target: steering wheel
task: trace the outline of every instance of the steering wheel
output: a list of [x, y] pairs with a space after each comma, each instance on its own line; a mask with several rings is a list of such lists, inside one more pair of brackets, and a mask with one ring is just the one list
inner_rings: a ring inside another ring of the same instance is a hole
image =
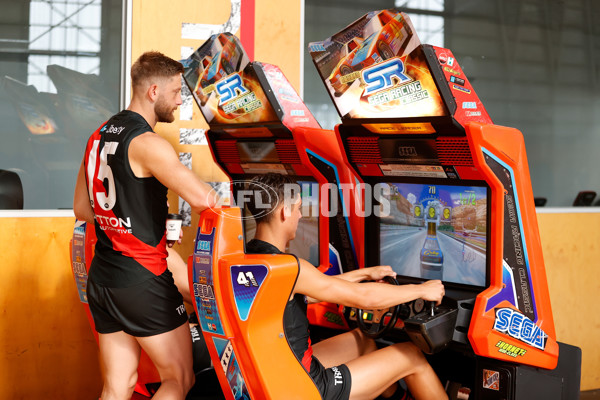
[[[361, 331], [368, 337], [375, 339], [382, 337], [390, 331], [394, 326], [397, 320], [401, 305], [396, 305], [386, 309], [376, 310], [366, 310], [372, 313], [372, 320], [368, 326], [363, 317], [365, 310], [362, 309], [357, 309], [357, 313], [356, 320]], [[399, 285], [398, 281], [393, 277], [387, 275], [383, 280], [388, 283], [394, 285]], [[390, 315], [390, 317], [387, 323], [384, 322], [385, 316]]]

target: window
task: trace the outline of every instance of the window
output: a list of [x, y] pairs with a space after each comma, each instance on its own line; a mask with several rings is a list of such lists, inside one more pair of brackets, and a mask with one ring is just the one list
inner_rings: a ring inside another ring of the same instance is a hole
[[118, 111], [121, 70], [121, 43], [123, 12], [123, 0], [47, 0], [15, 1], [1, 0], [3, 12], [0, 19], [0, 117], [3, 122], [0, 126], [0, 170], [10, 171], [18, 175], [23, 185], [24, 209], [72, 209], [73, 189], [87, 138], [105, 120]]
[[[570, 207], [579, 191], [589, 190], [600, 193], [600, 177], [596, 155], [600, 139], [600, 30], [595, 22], [600, 18], [600, 3], [584, 0], [569, 0], [557, 2], [526, 0], [497, 1], [487, 0], [465, 2], [452, 0], [334, 0], [327, 1], [305, 0], [304, 98], [306, 103], [324, 128], [331, 129], [339, 122], [339, 117], [306, 49], [309, 42], [321, 41], [337, 32], [369, 11], [396, 8], [409, 14], [422, 43], [449, 48], [454, 54], [495, 124], [518, 128], [524, 135], [534, 196], [547, 198], [547, 207]], [[600, 205], [597, 197], [594, 205]]]

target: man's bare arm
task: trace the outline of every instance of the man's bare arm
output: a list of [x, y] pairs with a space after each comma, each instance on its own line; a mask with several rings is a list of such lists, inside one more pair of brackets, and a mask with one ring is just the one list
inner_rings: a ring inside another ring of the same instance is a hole
[[352, 282], [323, 274], [307, 261], [300, 259], [300, 272], [293, 293], [300, 293], [318, 300], [342, 304], [346, 306], [369, 309], [384, 308], [404, 303], [420, 298], [427, 300], [435, 301], [439, 304], [444, 294], [444, 288], [440, 280], [428, 281], [422, 284], [412, 284], [396, 286], [382, 283], [372, 282], [362, 283]]
[[215, 205], [217, 200], [214, 191], [211, 186], [201, 180], [196, 174], [181, 163], [174, 149], [168, 141], [156, 134], [148, 132], [133, 139], [129, 148], [129, 158], [132, 169], [137, 176], [153, 176], [168, 188], [172, 190], [189, 203], [193, 211], [199, 213], [205, 209]]
[[378, 281], [382, 279], [386, 276], [396, 277], [396, 273], [392, 269], [390, 266], [376, 266], [372, 267], [361, 268], [347, 272], [337, 275], [332, 275], [335, 277], [346, 280], [350, 282], [360, 282], [364, 280], [369, 280]]
[[74, 213], [77, 219], [90, 223], [94, 223], [94, 212], [91, 206], [84, 171], [84, 163], [82, 162], [78, 173], [74, 195], [74, 200], [73, 207]]

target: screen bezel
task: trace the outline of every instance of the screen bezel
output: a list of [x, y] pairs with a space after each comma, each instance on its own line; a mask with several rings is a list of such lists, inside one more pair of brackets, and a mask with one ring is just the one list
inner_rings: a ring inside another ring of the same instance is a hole
[[[454, 180], [435, 178], [388, 177], [369, 177], [366, 183], [373, 185], [378, 183], [399, 184], [405, 184], [438, 185], [462, 187], [479, 187], [486, 188], [486, 196], [487, 200], [486, 211], [486, 221], [485, 284], [482, 286], [460, 283], [449, 281], [443, 281], [445, 287], [464, 290], [480, 292], [486, 289], [490, 284], [490, 249], [491, 217], [491, 190], [489, 186], [485, 181], [477, 180]], [[365, 218], [365, 248], [366, 266], [380, 265], [380, 227], [379, 218], [373, 212], [369, 217]], [[428, 279], [398, 274], [397, 278], [400, 283], [422, 283]]]

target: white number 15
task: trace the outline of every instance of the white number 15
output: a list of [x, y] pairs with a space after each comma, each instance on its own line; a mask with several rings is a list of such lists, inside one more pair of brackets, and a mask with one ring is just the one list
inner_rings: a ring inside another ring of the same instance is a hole
[[[116, 202], [116, 196], [113, 173], [110, 167], [107, 163], [107, 158], [109, 154], [111, 155], [115, 154], [119, 142], [105, 142], [104, 146], [100, 153], [100, 163], [98, 169], [98, 174], [94, 178], [94, 173], [96, 169], [96, 165], [97, 161], [96, 156], [100, 140], [94, 140], [91, 151], [90, 150], [87, 166], [87, 173], [88, 177], [92, 177], [88, 183], [88, 189], [89, 195], [92, 200], [92, 207], [95, 201], [97, 201], [101, 208], [107, 211], [111, 210], [114, 206]], [[107, 193], [98, 192], [94, 199], [93, 192], [93, 182], [95, 178], [103, 182], [106, 180], [108, 181]]]

